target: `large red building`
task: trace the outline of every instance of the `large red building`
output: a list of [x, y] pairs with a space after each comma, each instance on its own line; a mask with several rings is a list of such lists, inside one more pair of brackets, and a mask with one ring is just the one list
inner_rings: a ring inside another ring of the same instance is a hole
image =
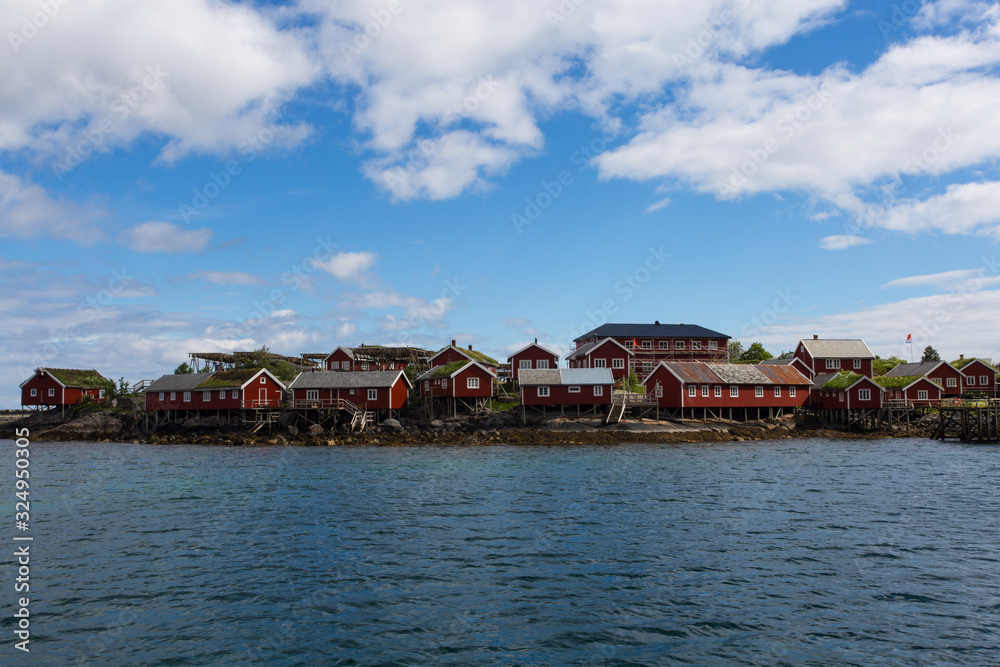
[[21, 393], [21, 405], [26, 406], [52, 407], [75, 405], [81, 403], [86, 395], [96, 401], [102, 401], [111, 382], [95, 370], [40, 368], [35, 369], [34, 374], [20, 385]]
[[520, 370], [545, 370], [558, 368], [559, 356], [554, 352], [539, 344], [536, 339], [534, 343], [529, 344], [510, 355], [507, 359], [511, 367], [511, 377], [517, 383]]
[[292, 395], [292, 408], [339, 409], [342, 405], [341, 401], [347, 401], [360, 408], [372, 411], [396, 411], [404, 409], [407, 405], [412, 383], [403, 370], [391, 371], [359, 371], [351, 373], [337, 373], [325, 371], [305, 372], [298, 375], [288, 388]]
[[610, 369], [614, 378], [618, 379], [628, 375], [634, 353], [613, 338], [605, 338], [598, 341], [591, 342], [579, 347], [566, 358], [570, 368], [593, 368], [598, 369], [605, 368]]
[[228, 371], [175, 375], [166, 375], [155, 381], [144, 390], [146, 411], [187, 410], [195, 411], [258, 408], [280, 408], [285, 386], [268, 369], [241, 369]]
[[932, 361], [930, 362], [906, 363], [898, 365], [887, 372], [884, 376], [889, 378], [910, 377], [926, 377], [936, 383], [941, 389], [943, 396], [950, 397], [958, 396], [963, 390], [963, 374], [948, 363], [941, 361]]
[[976, 358], [966, 358], [962, 356], [951, 364], [963, 375], [963, 393], [970, 394], [980, 393], [985, 394], [994, 394], [996, 390], [997, 376], [997, 370], [987, 360]]
[[651, 324], [632, 324], [610, 323], [597, 327], [574, 340], [576, 351], [610, 337], [634, 353], [629, 362], [641, 379], [649, 374], [659, 361], [696, 361], [722, 363], [728, 362], [728, 350], [729, 336], [697, 325], [681, 324], [662, 324], [658, 321]]
[[794, 357], [800, 360], [803, 368], [808, 369], [807, 376], [812, 379], [821, 374], [837, 373], [843, 370], [870, 378], [873, 377], [873, 363], [875, 356], [861, 339], [820, 339], [817, 335], [812, 338], [800, 340], [794, 353]]

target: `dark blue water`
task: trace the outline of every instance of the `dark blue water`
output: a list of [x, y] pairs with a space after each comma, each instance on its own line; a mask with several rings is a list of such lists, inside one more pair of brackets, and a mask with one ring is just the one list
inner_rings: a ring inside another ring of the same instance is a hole
[[55, 443], [32, 444], [32, 629], [31, 656], [12, 650], [13, 567], [5, 556], [1, 663], [33, 665], [490, 665], [1000, 665], [1000, 449], [921, 441], [812, 441], [708, 445], [430, 448], [233, 448]]

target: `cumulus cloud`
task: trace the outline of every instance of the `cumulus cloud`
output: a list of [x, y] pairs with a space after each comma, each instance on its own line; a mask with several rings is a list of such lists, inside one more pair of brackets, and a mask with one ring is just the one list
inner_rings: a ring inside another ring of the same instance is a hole
[[89, 246], [103, 239], [104, 235], [95, 222], [95, 214], [73, 203], [54, 199], [40, 186], [27, 182], [18, 176], [0, 171], [0, 233], [20, 238], [36, 238], [42, 236], [71, 240]]
[[150, 221], [131, 228], [125, 232], [123, 236], [126, 243], [133, 251], [144, 253], [162, 252], [169, 253], [192, 252], [201, 252], [206, 249], [213, 235], [212, 231], [206, 228], [196, 229], [189, 229], [169, 222]]
[[316, 261], [316, 267], [345, 282], [360, 283], [371, 281], [369, 272], [379, 257], [374, 253], [368, 252], [343, 252], [335, 255], [324, 261]]

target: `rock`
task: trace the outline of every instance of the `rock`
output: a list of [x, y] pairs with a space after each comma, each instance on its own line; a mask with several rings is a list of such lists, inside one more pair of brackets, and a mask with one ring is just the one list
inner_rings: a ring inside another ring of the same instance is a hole
[[288, 425], [287, 428], [289, 435], [296, 436], [299, 434], [299, 428], [293, 425]]
[[296, 414], [292, 412], [283, 412], [279, 417], [279, 424], [283, 427], [288, 427], [292, 426], [296, 418]]
[[442, 420], [436, 419], [430, 422], [431, 427], [436, 428], [440, 428], [444, 426], [444, 422]]
[[323, 427], [317, 424], [314, 424], [309, 426], [308, 430], [310, 434], [316, 435], [320, 435], [324, 433]]
[[404, 431], [403, 427], [398, 420], [390, 418], [385, 420], [381, 423], [382, 428], [390, 432], [398, 433]]

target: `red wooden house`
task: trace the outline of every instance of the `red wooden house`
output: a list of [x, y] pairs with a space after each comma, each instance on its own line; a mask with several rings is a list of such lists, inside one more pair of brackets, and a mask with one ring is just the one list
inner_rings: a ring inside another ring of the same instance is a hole
[[354, 349], [340, 346], [323, 361], [326, 370], [331, 371], [350, 371], [361, 370], [359, 365], [355, 367]]
[[844, 371], [837, 373], [818, 374], [813, 383], [811, 404], [814, 408], [822, 410], [868, 410], [881, 408], [883, 404], [885, 389], [871, 378], [859, 374]]
[[396, 411], [404, 409], [407, 405], [410, 389], [414, 386], [403, 370], [395, 371], [361, 371], [350, 373], [337, 373], [322, 371], [300, 373], [288, 388], [292, 395], [292, 407], [300, 409], [342, 409], [346, 401], [360, 408], [371, 411]]
[[429, 414], [434, 414], [435, 410], [445, 409], [453, 414], [457, 414], [459, 404], [474, 412], [485, 410], [493, 395], [493, 382], [498, 378], [495, 372], [477, 361], [463, 359], [445, 365], [433, 367], [417, 378], [420, 393]]
[[522, 406], [598, 406], [611, 404], [614, 379], [609, 368], [588, 369], [577, 368], [575, 369], [558, 369], [542, 370], [522, 369], [519, 389]]
[[529, 344], [510, 355], [507, 359], [511, 367], [511, 377], [517, 383], [520, 370], [545, 370], [558, 368], [558, 355], [537, 343], [537, 338], [534, 343]]
[[598, 341], [589, 343], [579, 347], [566, 358], [570, 368], [610, 368], [613, 376], [616, 380], [629, 374], [633, 352], [613, 338], [605, 338]]
[[884, 377], [926, 377], [939, 385], [943, 396], [948, 397], [954, 397], [962, 393], [963, 383], [962, 373], [948, 363], [941, 361], [932, 361], [930, 362], [908, 363], [900, 364], [887, 372]]
[[654, 395], [657, 405], [681, 416], [687, 415], [719, 418], [776, 416], [803, 406], [809, 399], [810, 381], [794, 367], [783, 365], [763, 368], [747, 364], [711, 364], [700, 362], [660, 362], [643, 382], [647, 395]]
[[808, 369], [806, 376], [812, 379], [821, 374], [836, 373], [843, 370], [870, 378], [873, 376], [873, 363], [875, 356], [861, 339], [822, 339], [815, 336], [810, 340], [800, 340], [793, 357], [800, 359], [804, 368]]
[[929, 407], [937, 405], [941, 401], [943, 394], [943, 389], [937, 382], [925, 376], [891, 376], [887, 375], [874, 378], [874, 381], [885, 389], [884, 398], [887, 405], [891, 404], [904, 405], [911, 407]]
[[144, 392], [147, 411], [185, 410], [196, 411], [260, 408], [281, 408], [284, 386], [268, 369], [242, 369], [236, 370], [180, 375], [165, 375], [147, 387]]
[[970, 358], [966, 359], [963, 354], [958, 360], [952, 362], [952, 366], [961, 372], [963, 376], [963, 394], [975, 394], [979, 393], [992, 395], [996, 392], [997, 374], [997, 369], [990, 364], [990, 360], [986, 360], [978, 358]]
[[490, 371], [495, 377], [500, 365], [498, 361], [478, 351], [474, 351], [472, 345], [469, 345], [467, 350], [456, 346], [456, 342], [453, 338], [450, 345], [440, 350], [429, 359], [429, 366], [434, 367], [449, 365], [461, 361], [474, 361]]
[[102, 401], [111, 382], [95, 370], [44, 368], [38, 367], [30, 378], [21, 383], [21, 405], [26, 406], [63, 406], [80, 404], [87, 395], [96, 401]]
[[635, 323], [631, 324], [609, 323], [600, 326], [574, 339], [576, 353], [586, 346], [597, 343], [610, 337], [634, 354], [628, 360], [640, 378], [646, 377], [660, 361], [697, 361], [723, 363], [728, 361], [728, 335], [696, 325], [680, 324], [662, 324], [658, 321], [651, 324]]

